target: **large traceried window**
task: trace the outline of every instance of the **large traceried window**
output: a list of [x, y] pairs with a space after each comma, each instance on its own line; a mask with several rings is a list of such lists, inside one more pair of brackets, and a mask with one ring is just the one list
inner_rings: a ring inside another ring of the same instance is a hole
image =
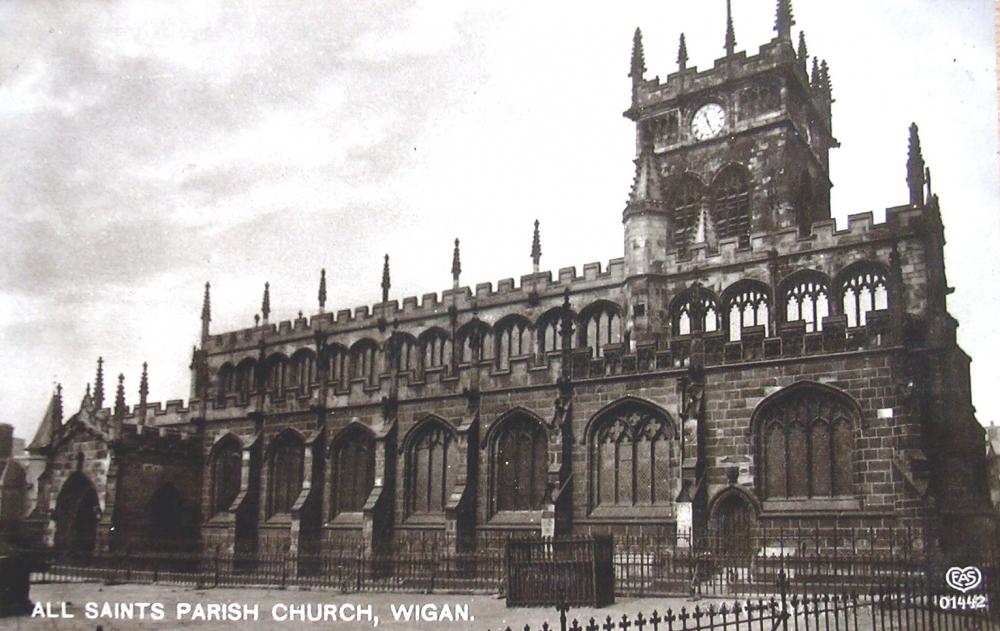
[[713, 332], [719, 329], [719, 313], [718, 300], [712, 292], [699, 285], [695, 285], [679, 294], [671, 303], [671, 318], [673, 335], [687, 335], [695, 331]]
[[733, 237], [739, 237], [742, 243], [749, 238], [751, 227], [749, 184], [744, 170], [736, 166], [730, 166], [719, 173], [712, 185], [711, 198], [711, 215], [716, 239], [723, 239]]
[[455, 465], [454, 460], [457, 456], [453, 452], [453, 432], [441, 420], [427, 420], [418, 428], [408, 448], [407, 493], [407, 514], [412, 515], [442, 515], [455, 482]]
[[589, 306], [581, 312], [579, 320], [579, 335], [581, 347], [589, 347], [593, 357], [602, 357], [606, 346], [610, 344], [620, 344], [623, 340], [623, 333], [622, 310], [618, 305], [607, 301], [600, 301]]
[[290, 512], [302, 488], [304, 469], [304, 445], [302, 440], [294, 431], [285, 431], [277, 437], [271, 446], [271, 450], [269, 467], [267, 503], [269, 516]]
[[526, 414], [515, 413], [500, 422], [493, 440], [493, 471], [495, 506], [496, 511], [523, 511], [540, 509], [544, 499], [547, 471], [547, 435], [540, 422]]
[[673, 220], [673, 232], [671, 236], [674, 249], [680, 251], [687, 250], [696, 240], [698, 236], [698, 228], [702, 213], [704, 194], [704, 187], [700, 181], [692, 175], [685, 175], [680, 178], [671, 186], [667, 195], [667, 205]]
[[728, 340], [733, 341], [739, 341], [742, 336], [742, 329], [755, 326], [764, 326], [766, 336], [769, 319], [770, 292], [766, 285], [758, 281], [744, 280], [736, 283], [725, 291], [723, 301], [724, 306], [723, 313], [728, 329]]
[[880, 266], [862, 263], [853, 265], [841, 274], [840, 292], [842, 301], [843, 311], [847, 318], [847, 327], [857, 327], [866, 325], [868, 311], [888, 309], [888, 294], [886, 274]]
[[783, 283], [783, 290], [782, 294], [786, 321], [791, 322], [802, 320], [806, 322], [806, 332], [814, 332], [822, 330], [822, 319], [830, 314], [829, 305], [829, 284], [825, 276], [818, 272], [805, 271], [794, 275]]
[[668, 505], [672, 503], [677, 492], [679, 456], [675, 429], [672, 420], [663, 413], [649, 406], [628, 402], [613, 408], [596, 421], [591, 438], [591, 476], [593, 505], [600, 507], [622, 507]]
[[375, 447], [372, 435], [360, 427], [353, 426], [348, 428], [333, 443], [330, 448], [331, 466], [331, 517], [348, 512], [358, 512], [362, 510], [372, 490], [374, 483]]
[[785, 389], [766, 401], [754, 415], [753, 421], [757, 442], [757, 451], [763, 495], [770, 499], [844, 497], [853, 494], [853, 466], [854, 432], [859, 420], [854, 405], [847, 396], [828, 387], [815, 384], [800, 383]]
[[217, 443], [212, 450], [211, 463], [211, 478], [212, 482], [211, 501], [211, 508], [212, 514], [226, 513], [235, 500], [241, 488], [242, 450], [238, 441], [233, 436], [228, 436]]

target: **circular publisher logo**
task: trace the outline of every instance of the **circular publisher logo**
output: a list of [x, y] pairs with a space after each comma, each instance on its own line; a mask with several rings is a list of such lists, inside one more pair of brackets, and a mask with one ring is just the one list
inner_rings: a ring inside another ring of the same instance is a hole
[[975, 589], [982, 583], [982, 574], [978, 567], [971, 566], [966, 567], [950, 567], [945, 576], [945, 581], [949, 587], [963, 593], [966, 593]]

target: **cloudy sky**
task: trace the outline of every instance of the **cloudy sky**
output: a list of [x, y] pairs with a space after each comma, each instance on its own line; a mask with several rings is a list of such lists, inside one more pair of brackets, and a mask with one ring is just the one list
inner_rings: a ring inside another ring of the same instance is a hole
[[[462, 238], [463, 285], [529, 273], [532, 220], [541, 220], [544, 270], [621, 256], [621, 215], [632, 175], [633, 129], [620, 113], [629, 106], [628, 62], [633, 28], [644, 28], [648, 76], [673, 71], [678, 34], [685, 30], [692, 62], [706, 68], [723, 52], [725, 2], [655, 0], [612, 11], [608, 3], [395, 1], [373, 2], [63, 2], [7, 0], [0, 5], [0, 200], [4, 240], [0, 253], [0, 419], [30, 439], [57, 379], [65, 385], [67, 413], [74, 411], [99, 354], [106, 358], [107, 397], [113, 397], [113, 376], [124, 371], [129, 402], [135, 403], [140, 364], [150, 361], [151, 400], [188, 397], [190, 348], [197, 341], [202, 284], [213, 282], [213, 332], [251, 325], [266, 281], [271, 281], [273, 321], [315, 311], [319, 268], [327, 268], [331, 308], [355, 307], [378, 300], [382, 253], [392, 255], [392, 298], [415, 295], [450, 287], [451, 242]], [[1000, 401], [988, 396], [1000, 367], [997, 245], [1000, 241], [993, 8], [988, 0], [800, 2], [794, 8], [812, 52], [829, 60], [835, 92], [835, 131], [844, 146], [833, 155], [835, 217], [904, 204], [907, 125], [917, 120], [946, 221], [948, 278], [957, 289], [949, 304], [961, 322], [960, 341], [972, 355], [974, 394], [981, 421], [1000, 420]], [[733, 0], [738, 45], [752, 53], [772, 36], [773, 0]]]

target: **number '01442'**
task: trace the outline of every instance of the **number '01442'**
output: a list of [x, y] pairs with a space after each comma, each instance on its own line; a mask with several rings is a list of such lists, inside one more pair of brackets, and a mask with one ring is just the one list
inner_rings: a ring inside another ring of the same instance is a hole
[[968, 596], [962, 595], [960, 596], [943, 596], [939, 597], [938, 602], [939, 607], [946, 610], [960, 610], [983, 609], [987, 607], [987, 600], [985, 595], [972, 595]]

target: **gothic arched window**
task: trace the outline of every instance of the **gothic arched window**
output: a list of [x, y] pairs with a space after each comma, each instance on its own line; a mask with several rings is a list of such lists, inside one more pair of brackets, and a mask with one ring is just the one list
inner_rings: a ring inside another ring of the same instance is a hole
[[854, 432], [858, 424], [858, 416], [853, 402], [844, 394], [827, 387], [815, 384], [799, 383], [772, 395], [754, 414], [753, 425], [755, 430], [760, 483], [763, 496], [770, 499], [840, 497], [853, 495], [853, 466]]
[[433, 328], [422, 333], [419, 339], [423, 354], [422, 359], [424, 369], [445, 367], [450, 365], [452, 360], [452, 346], [447, 334], [445, 331], [439, 328]]
[[288, 386], [299, 389], [300, 393], [304, 393], [309, 391], [311, 385], [315, 380], [315, 353], [310, 349], [300, 349], [292, 357], [286, 379]]
[[786, 321], [791, 322], [801, 320], [806, 321], [806, 332], [813, 332], [822, 330], [822, 319], [830, 314], [829, 307], [829, 284], [825, 276], [820, 273], [808, 270], [794, 275], [784, 282], [782, 294]]
[[324, 350], [324, 359], [327, 369], [327, 377], [330, 382], [342, 388], [347, 385], [350, 366], [350, 353], [345, 347], [339, 344], [331, 344]]
[[[562, 344], [561, 328], [562, 312], [562, 308], [557, 307], [549, 310], [542, 315], [537, 321], [535, 325], [536, 337], [536, 341], [538, 352], [542, 354], [562, 350]], [[570, 312], [571, 318], [576, 319], [576, 313]]]
[[362, 510], [374, 485], [375, 449], [374, 441], [370, 433], [359, 427], [349, 427], [335, 440], [330, 449], [331, 464], [331, 517], [347, 512], [358, 512]]
[[286, 431], [275, 439], [271, 446], [271, 455], [269, 465], [267, 504], [269, 516], [290, 512], [301, 490], [304, 472], [304, 444], [300, 437], [293, 431]]
[[847, 318], [848, 327], [864, 326], [867, 320], [867, 312], [888, 308], [888, 294], [886, 272], [879, 265], [862, 262], [851, 266], [841, 273], [839, 282], [843, 311]]
[[285, 384], [287, 364], [287, 358], [282, 354], [276, 354], [269, 357], [266, 364], [266, 390], [274, 396], [282, 396]]
[[671, 419], [662, 412], [640, 404], [624, 403], [613, 408], [596, 420], [590, 440], [591, 459], [591, 495], [594, 506], [638, 506], [669, 505], [677, 494], [679, 457], [674, 425]]
[[226, 512], [235, 500], [241, 488], [242, 450], [237, 440], [233, 436], [228, 436], [217, 443], [212, 450], [211, 461], [211, 514], [217, 514]]
[[455, 482], [455, 468], [453, 448], [453, 432], [442, 421], [430, 420], [415, 429], [416, 433], [410, 442], [407, 455], [407, 513], [411, 515], [427, 515], [442, 514]]
[[716, 178], [712, 186], [711, 203], [711, 213], [716, 239], [739, 237], [742, 243], [749, 238], [751, 227], [749, 184], [747, 176], [742, 168], [735, 166], [730, 166], [723, 170]]
[[351, 347], [350, 356], [350, 378], [353, 380], [364, 380], [367, 385], [375, 384], [376, 370], [377, 344], [372, 340], [366, 338], [357, 342]]
[[673, 219], [673, 232], [671, 236], [674, 249], [684, 251], [695, 242], [702, 211], [704, 195], [704, 187], [700, 181], [692, 175], [685, 175], [680, 178], [671, 186], [667, 195], [667, 206]]
[[457, 333], [460, 352], [460, 363], [472, 363], [474, 356], [474, 348], [477, 343], [480, 352], [479, 359], [483, 361], [492, 357], [493, 338], [490, 326], [478, 319], [474, 319], [461, 327]]
[[620, 344], [623, 340], [622, 309], [617, 305], [607, 301], [599, 301], [589, 306], [581, 312], [579, 319], [579, 337], [581, 347], [589, 347], [594, 357], [603, 357], [605, 347], [610, 344]]
[[698, 285], [681, 292], [671, 303], [671, 321], [674, 335], [687, 335], [695, 331], [713, 332], [719, 329], [719, 315], [718, 300], [712, 292]]
[[250, 357], [240, 362], [237, 367], [235, 374], [234, 391], [239, 397], [244, 399], [252, 392], [256, 390], [256, 361]]
[[414, 369], [420, 364], [419, 351], [419, 347], [415, 338], [411, 334], [397, 332], [392, 339], [392, 343], [396, 345], [396, 367], [399, 372], [406, 372]]
[[235, 383], [235, 370], [232, 364], [227, 362], [220, 367], [217, 376], [217, 393], [220, 400], [227, 396], [234, 393]]
[[495, 511], [523, 511], [540, 509], [545, 493], [547, 465], [547, 435], [541, 423], [528, 415], [516, 413], [500, 421], [493, 438], [493, 469]]
[[730, 341], [737, 341], [741, 339], [743, 328], [755, 326], [764, 326], [766, 336], [769, 318], [770, 291], [766, 285], [758, 281], [746, 280], [735, 283], [724, 292], [723, 303], [723, 317], [726, 324]]
[[531, 324], [525, 317], [516, 315], [504, 317], [494, 328], [494, 338], [496, 346], [495, 356], [497, 367], [503, 369], [509, 368], [510, 358], [531, 354]]

